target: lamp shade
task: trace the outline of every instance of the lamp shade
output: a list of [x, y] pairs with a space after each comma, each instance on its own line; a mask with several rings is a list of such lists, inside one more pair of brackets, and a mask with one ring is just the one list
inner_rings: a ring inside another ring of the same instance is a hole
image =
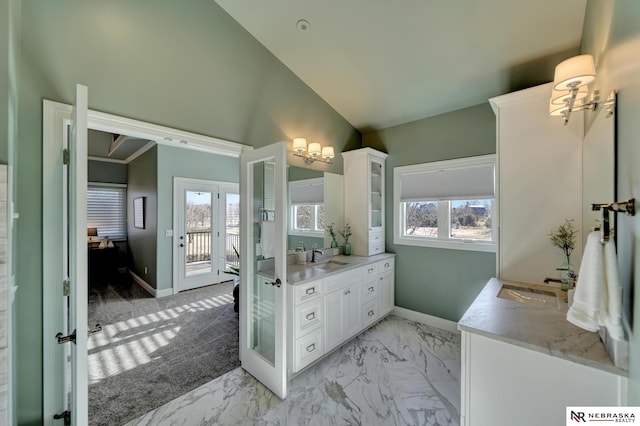
[[561, 62], [556, 66], [555, 71], [553, 88], [557, 90], [570, 90], [575, 87], [579, 87], [587, 84], [595, 80], [596, 74], [592, 55], [579, 55]]
[[[571, 91], [559, 90], [552, 90], [552, 94], [551, 99], [552, 103], [556, 105], [564, 105], [570, 100], [571, 96]], [[588, 89], [587, 86], [583, 86], [578, 89], [576, 96], [576, 100], [581, 100], [587, 97], [588, 93]]]
[[318, 143], [310, 143], [309, 146], [308, 151], [309, 149], [309, 154], [313, 156], [319, 156], [321, 153], [321, 145]]
[[297, 152], [302, 152], [306, 151], [307, 147], [307, 142], [305, 138], [294, 138], [293, 141], [293, 150]]
[[334, 148], [331, 146], [327, 146], [329, 147], [323, 147], [322, 150], [322, 157], [326, 159], [332, 159], [335, 157], [334, 152]]
[[565, 112], [569, 111], [568, 110], [568, 106], [566, 105], [559, 105], [555, 104], [551, 101], [550, 100], [549, 107], [549, 114], [552, 116], [563, 116]]

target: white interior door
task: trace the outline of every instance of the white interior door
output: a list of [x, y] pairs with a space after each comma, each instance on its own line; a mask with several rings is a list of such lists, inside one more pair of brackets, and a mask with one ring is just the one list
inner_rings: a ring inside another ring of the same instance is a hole
[[75, 334], [75, 343], [65, 343], [70, 346], [71, 358], [71, 383], [70, 406], [72, 425], [88, 425], [88, 408], [87, 343], [88, 337], [87, 314], [88, 293], [87, 240], [87, 225], [86, 210], [87, 200], [87, 124], [88, 116], [88, 87], [77, 84], [76, 91], [76, 102], [73, 109], [69, 144], [70, 161], [69, 166], [69, 241], [68, 274], [70, 286], [69, 299], [69, 330]]
[[241, 161], [240, 209], [241, 213], [241, 241], [240, 328], [240, 358], [243, 368], [260, 381], [283, 400], [287, 393], [286, 360], [286, 211], [286, 154], [284, 141], [242, 154]]
[[219, 186], [211, 181], [204, 180], [181, 178], [174, 178], [174, 191], [176, 226], [177, 235], [174, 239], [176, 252], [178, 277], [177, 290], [182, 291], [217, 283], [221, 280], [218, 257], [219, 237]]

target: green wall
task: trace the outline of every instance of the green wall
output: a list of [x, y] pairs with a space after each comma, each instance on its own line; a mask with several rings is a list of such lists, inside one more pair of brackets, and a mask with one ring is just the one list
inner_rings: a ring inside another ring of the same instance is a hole
[[128, 169], [127, 164], [90, 160], [88, 162], [88, 181], [93, 182], [110, 183], [127, 184], [127, 177]]
[[[299, 136], [334, 146], [338, 153], [345, 146], [356, 147], [360, 145], [360, 134], [211, 0], [193, 0], [188, 3], [165, 0], [115, 0], [107, 2], [96, 0], [29, 0], [21, 3], [21, 16], [15, 23], [21, 30], [20, 34], [19, 139], [16, 149], [16, 207], [21, 217], [16, 223], [16, 292], [17, 376], [16, 380], [17, 420], [20, 425], [41, 424], [42, 420], [42, 154], [42, 99], [48, 99], [69, 104], [73, 102], [76, 82], [89, 86], [89, 108], [258, 147]], [[342, 163], [338, 162], [327, 171], [342, 172]], [[0, 28], [4, 33], [7, 23], [1, 22]]]
[[488, 103], [472, 107], [363, 135], [363, 144], [388, 153], [386, 164], [386, 251], [396, 253], [396, 305], [405, 308], [455, 321], [459, 319], [489, 279], [495, 275], [496, 255], [492, 253], [430, 248], [393, 244], [393, 167], [495, 153], [496, 147], [495, 117]]
[[[615, 88], [618, 94], [618, 102], [616, 108], [617, 130], [617, 200], [623, 200], [634, 197], [640, 201], [640, 145], [638, 136], [640, 135], [640, 90], [640, 2], [633, 0], [589, 0], [583, 29], [582, 52], [593, 54], [598, 76], [592, 87], [606, 93]], [[628, 287], [633, 298], [632, 333], [630, 340], [629, 396], [628, 405], [640, 405], [640, 225], [640, 214], [633, 217], [618, 214], [617, 244], [620, 279]]]
[[[128, 164], [127, 211], [127, 241], [129, 257], [129, 264], [130, 270], [153, 287], [157, 289], [157, 258], [156, 254], [158, 242], [157, 238], [158, 194], [158, 167], [159, 147], [155, 146]], [[134, 227], [133, 216], [133, 200], [139, 197], [145, 197], [145, 225], [144, 229]]]
[[239, 159], [217, 155], [208, 154], [188, 149], [184, 149], [160, 145], [158, 149], [158, 204], [157, 251], [157, 289], [172, 289], [173, 239], [165, 236], [165, 230], [173, 229], [173, 178], [178, 177], [200, 179], [204, 179], [221, 182], [239, 183]]

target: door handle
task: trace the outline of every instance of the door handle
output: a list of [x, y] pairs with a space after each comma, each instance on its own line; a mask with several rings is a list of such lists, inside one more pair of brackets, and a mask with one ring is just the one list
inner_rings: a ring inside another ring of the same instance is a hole
[[[69, 342], [76, 343], [76, 329], [69, 335], [65, 336], [60, 332], [56, 334], [55, 338], [57, 339], [57, 344], [61, 344]], [[88, 330], [88, 336], [102, 332], [103, 330], [100, 324], [96, 324], [93, 328]]]
[[281, 287], [282, 282], [281, 281], [278, 277], [275, 281], [271, 282], [265, 281], [265, 284], [271, 284], [272, 286]]

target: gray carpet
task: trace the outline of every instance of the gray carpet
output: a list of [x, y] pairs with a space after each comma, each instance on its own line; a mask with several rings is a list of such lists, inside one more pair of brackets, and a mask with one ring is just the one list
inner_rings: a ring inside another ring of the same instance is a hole
[[193, 290], [162, 298], [153, 298], [124, 275], [90, 283], [88, 324], [100, 323], [105, 331], [89, 338], [89, 417], [91, 425], [121, 425], [239, 366], [238, 343], [238, 314], [233, 311], [232, 283], [228, 282]]

